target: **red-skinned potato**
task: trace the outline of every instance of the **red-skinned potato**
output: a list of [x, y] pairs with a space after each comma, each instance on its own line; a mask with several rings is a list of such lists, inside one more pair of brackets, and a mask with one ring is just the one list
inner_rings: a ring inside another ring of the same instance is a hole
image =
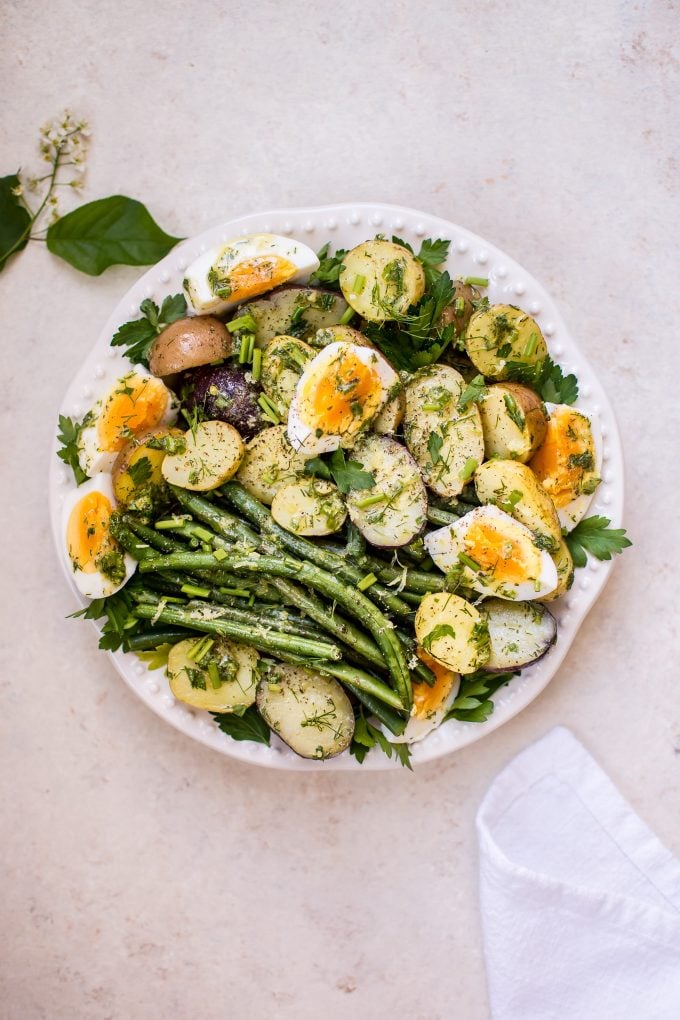
[[167, 326], [159, 335], [152, 345], [149, 358], [149, 368], [153, 375], [164, 378], [175, 375], [188, 369], [210, 364], [223, 359], [231, 353], [232, 345], [231, 336], [222, 322], [213, 316], [193, 316], [180, 319]]

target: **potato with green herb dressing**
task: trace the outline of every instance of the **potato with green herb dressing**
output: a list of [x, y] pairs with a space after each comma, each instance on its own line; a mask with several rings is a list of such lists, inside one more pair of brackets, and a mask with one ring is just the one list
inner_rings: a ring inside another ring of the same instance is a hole
[[489, 386], [478, 402], [483, 427], [486, 458], [497, 457], [517, 460], [525, 464], [541, 445], [546, 434], [548, 417], [544, 403], [534, 391], [520, 383], [504, 382]]
[[293, 398], [298, 382], [306, 364], [316, 353], [313, 348], [300, 339], [282, 334], [270, 341], [264, 350], [260, 383], [265, 393], [281, 411], [287, 411]]
[[423, 267], [408, 249], [383, 239], [376, 239], [359, 244], [344, 256], [339, 281], [342, 292], [348, 304], [365, 319], [372, 322], [380, 322], [397, 318], [406, 314], [410, 306], [416, 304], [425, 292], [425, 278]]
[[488, 626], [481, 614], [472, 604], [459, 596], [447, 593], [432, 593], [424, 596], [420, 603], [415, 620], [415, 630], [418, 644], [438, 662], [457, 673], [468, 674], [483, 666], [489, 657], [490, 651]]
[[531, 366], [543, 360], [547, 354], [547, 347], [539, 326], [533, 318], [522, 310], [510, 305], [493, 305], [488, 308], [481, 308], [472, 315], [465, 333], [465, 348], [469, 358], [484, 377], [501, 380], [507, 378], [509, 362], [524, 366]]
[[249, 493], [267, 505], [271, 505], [276, 493], [279, 489], [296, 481], [299, 475], [303, 474], [307, 458], [297, 453], [290, 444], [287, 438], [285, 425], [277, 425], [263, 430], [247, 444], [244, 457], [236, 476], [237, 479]]
[[269, 669], [257, 686], [257, 705], [259, 712], [275, 733], [302, 758], [325, 759], [339, 754], [349, 746], [354, 732], [354, 713], [349, 699], [340, 684], [333, 678], [326, 676], [311, 668], [277, 663]]
[[325, 480], [310, 477], [279, 488], [274, 497], [271, 506], [271, 513], [274, 520], [282, 527], [293, 534], [309, 537], [319, 537], [335, 533], [341, 529], [347, 516], [347, 510], [336, 486]]
[[176, 698], [196, 708], [219, 713], [226, 713], [246, 708], [253, 704], [256, 696], [258, 652], [253, 648], [235, 643], [222, 637], [199, 636], [181, 641], [170, 649], [167, 669], [171, 691]]
[[553, 553], [559, 548], [562, 537], [560, 524], [554, 504], [530, 467], [515, 461], [496, 459], [485, 462], [475, 471], [475, 489], [481, 504], [493, 504], [527, 527], [532, 532], [539, 547]]

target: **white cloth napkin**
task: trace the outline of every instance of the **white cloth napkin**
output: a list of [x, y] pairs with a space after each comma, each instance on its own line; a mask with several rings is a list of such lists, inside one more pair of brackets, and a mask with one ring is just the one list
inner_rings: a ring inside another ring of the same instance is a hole
[[680, 1016], [680, 864], [633, 811], [571, 732], [559, 727], [515, 758], [495, 779], [478, 810], [477, 825], [480, 844], [480, 898], [489, 991], [493, 1020], [678, 1020]]

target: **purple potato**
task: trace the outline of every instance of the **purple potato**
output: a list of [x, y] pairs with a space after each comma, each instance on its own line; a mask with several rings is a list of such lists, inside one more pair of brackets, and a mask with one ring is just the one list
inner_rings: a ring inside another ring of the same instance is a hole
[[258, 399], [262, 391], [260, 387], [241, 366], [231, 363], [215, 366], [205, 366], [183, 374], [181, 391], [184, 405], [190, 412], [197, 406], [206, 418], [221, 420], [235, 427], [247, 442], [270, 423], [264, 418], [262, 410], [258, 405]]

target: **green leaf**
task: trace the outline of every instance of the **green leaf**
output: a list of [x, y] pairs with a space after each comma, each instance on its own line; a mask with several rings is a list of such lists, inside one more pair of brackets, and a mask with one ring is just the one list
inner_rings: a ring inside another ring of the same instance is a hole
[[574, 529], [564, 537], [571, 553], [575, 566], [582, 567], [586, 565], [588, 552], [597, 560], [606, 561], [611, 560], [612, 555], [621, 553], [625, 549], [633, 544], [626, 536], [625, 529], [609, 529], [610, 520], [605, 517], [596, 515], [580, 521]]
[[343, 249], [338, 249], [334, 255], [329, 255], [330, 244], [326, 243], [317, 253], [320, 263], [319, 269], [309, 277], [309, 284], [313, 286], [323, 285], [331, 287], [335, 289], [339, 289], [339, 277], [342, 266], [342, 260], [347, 251]]
[[422, 647], [427, 651], [431, 651], [433, 643], [444, 637], [450, 637], [455, 640], [455, 632], [451, 626], [447, 624], [438, 624], [423, 638]]
[[62, 447], [56, 452], [59, 458], [72, 468], [77, 486], [81, 484], [89, 478], [80, 465], [78, 453], [78, 442], [82, 426], [75, 423], [68, 417], [60, 415], [58, 420], [59, 430], [57, 438]]
[[546, 401], [571, 405], [577, 400], [579, 391], [577, 377], [572, 374], [565, 376], [560, 366], [553, 362], [549, 355], [542, 360], [536, 363], [528, 365], [522, 362], [509, 361], [506, 366], [507, 379], [521, 382], [532, 388]]
[[134, 487], [137, 488], [141, 486], [151, 478], [153, 471], [151, 463], [148, 457], [144, 456], [128, 465], [127, 471], [132, 481]]
[[169, 643], [163, 643], [150, 650], [140, 651], [135, 653], [139, 659], [147, 664], [147, 669], [151, 671], [157, 669], [167, 666], [169, 654], [174, 645]]
[[341, 492], [346, 495], [350, 490], [365, 490], [375, 487], [375, 480], [373, 474], [364, 470], [362, 465], [355, 460], [346, 461], [344, 452], [341, 448], [332, 453], [327, 463], [318, 457], [312, 458], [305, 464], [304, 473], [328, 479], [332, 477]]
[[361, 710], [355, 721], [355, 729], [351, 745], [349, 750], [359, 763], [363, 762], [368, 751], [377, 745], [389, 759], [394, 753], [402, 765], [412, 769], [410, 762], [410, 750], [407, 744], [391, 743], [382, 731], [368, 722]]
[[12, 191], [20, 186], [18, 174], [11, 174], [0, 179], [0, 271], [3, 269], [9, 257], [21, 251], [27, 244], [30, 231], [31, 216], [16, 194]]
[[436, 465], [441, 458], [440, 454], [443, 444], [443, 437], [435, 432], [430, 432], [427, 445], [428, 451], [432, 464]]
[[154, 341], [159, 333], [169, 324], [184, 316], [187, 310], [186, 300], [183, 293], [165, 297], [160, 312], [156, 303], [147, 298], [139, 305], [143, 318], [130, 321], [121, 325], [111, 340], [111, 346], [126, 346], [125, 356], [134, 364], [142, 364], [148, 367], [149, 354]]
[[47, 228], [47, 248], [54, 254], [64, 259], [77, 269], [90, 275], [99, 275], [108, 267], [118, 264], [138, 266], [153, 264], [165, 256], [181, 239], [167, 234], [157, 225], [143, 204], [125, 196], [117, 195], [87, 203], [64, 216]]
[[250, 741], [270, 745], [270, 729], [253, 704], [240, 716], [234, 713], [227, 713], [223, 714], [211, 713], [219, 728], [235, 740], [242, 741]]
[[486, 394], [487, 389], [483, 375], [476, 375], [463, 390], [460, 396], [457, 407], [459, 413], [463, 413], [471, 404], [478, 401]]
[[413, 768], [411, 762], [411, 750], [408, 744], [399, 742], [391, 745], [395, 753], [396, 758], [399, 760], [402, 766], [407, 768], [413, 772]]
[[438, 239], [434, 240], [428, 238], [423, 241], [419, 252], [416, 257], [423, 267], [427, 285], [432, 285], [441, 274], [437, 267], [446, 261], [451, 241]]

